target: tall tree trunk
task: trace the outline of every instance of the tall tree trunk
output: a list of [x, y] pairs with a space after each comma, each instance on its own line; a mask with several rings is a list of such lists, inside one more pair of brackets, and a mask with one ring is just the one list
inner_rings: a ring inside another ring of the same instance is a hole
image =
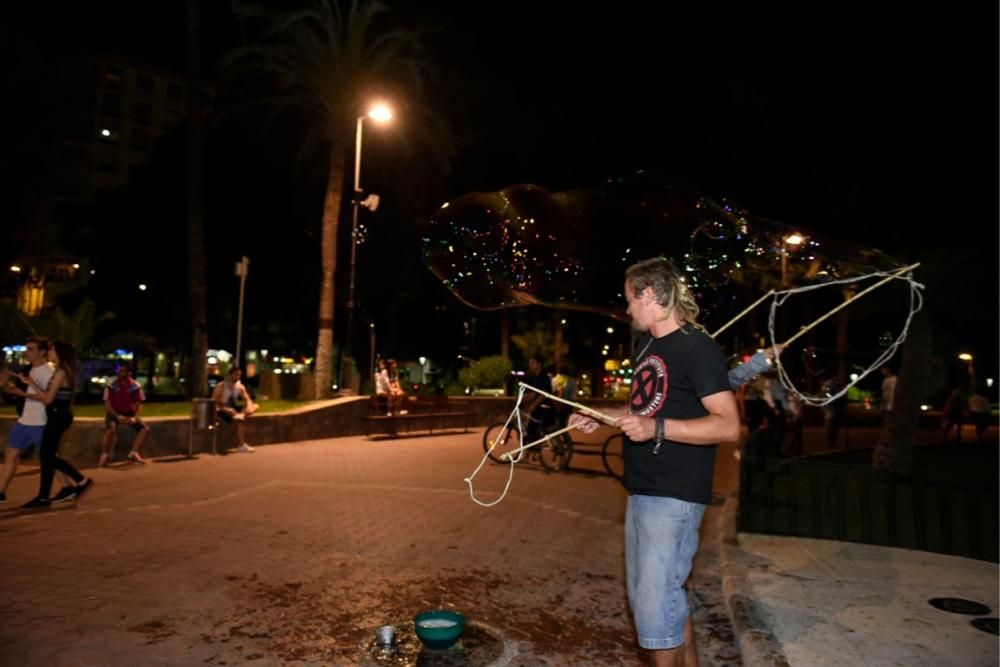
[[191, 354], [187, 369], [186, 390], [189, 397], [205, 396], [207, 392], [207, 315], [205, 273], [204, 227], [202, 201], [202, 135], [203, 115], [200, 67], [200, 0], [187, 0], [187, 63], [188, 71], [187, 114], [188, 130], [187, 134], [188, 170], [187, 209], [188, 271], [192, 332]]
[[[841, 387], [845, 386], [848, 382], [849, 372], [849, 309], [844, 309], [837, 315], [836, 326], [836, 346], [838, 363], [837, 364], [837, 380]], [[844, 301], [848, 301], [855, 295], [855, 291], [852, 287], [843, 291], [843, 295]]]
[[315, 366], [315, 394], [317, 399], [328, 398], [331, 394], [331, 373], [333, 369], [333, 335], [335, 288], [334, 283], [337, 255], [337, 243], [346, 157], [339, 143], [335, 141], [331, 147], [328, 181], [325, 197], [322, 223], [321, 246], [322, 277], [321, 282], [317, 344]]
[[562, 351], [564, 343], [564, 327], [562, 323], [565, 316], [565, 311], [556, 308], [553, 315], [554, 319], [554, 348], [553, 359], [557, 372], [563, 361], [562, 356]]
[[887, 416], [873, 454], [873, 464], [875, 468], [886, 470], [894, 474], [909, 474], [912, 462], [912, 451], [921, 414], [920, 404], [929, 387], [933, 332], [930, 317], [926, 308], [914, 316], [903, 350], [901, 366], [893, 396], [893, 409]]
[[506, 359], [510, 359], [509, 344], [510, 340], [509, 319], [509, 309], [506, 308], [501, 311], [501, 356]]

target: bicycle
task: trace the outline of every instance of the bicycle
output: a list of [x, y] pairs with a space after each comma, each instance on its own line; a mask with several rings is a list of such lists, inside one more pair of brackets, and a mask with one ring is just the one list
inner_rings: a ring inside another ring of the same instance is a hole
[[[568, 432], [549, 439], [523, 452], [529, 462], [537, 458], [546, 471], [559, 471], [568, 467], [573, 454], [574, 443]], [[483, 446], [490, 459], [498, 463], [506, 463], [509, 461], [504, 456], [519, 449], [523, 443], [520, 431], [513, 421], [508, 427], [506, 422], [498, 422], [487, 427], [483, 437]], [[529, 442], [537, 439], [560, 428], [559, 423], [543, 424], [540, 420], [527, 415], [522, 417], [522, 423], [528, 425], [527, 429], [533, 436]], [[506, 432], [502, 429], [507, 426]], [[494, 444], [499, 438], [500, 442]]]
[[603, 464], [608, 473], [620, 480], [624, 477], [624, 437], [622, 433], [616, 433], [607, 438], [602, 447], [601, 455]]

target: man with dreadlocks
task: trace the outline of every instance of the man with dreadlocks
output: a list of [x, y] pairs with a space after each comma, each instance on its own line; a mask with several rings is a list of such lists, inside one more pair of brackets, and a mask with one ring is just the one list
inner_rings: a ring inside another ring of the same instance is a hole
[[[633, 264], [626, 272], [625, 293], [634, 328], [642, 332], [633, 361], [634, 372], [629, 405], [614, 423], [626, 434], [624, 484], [629, 493], [625, 523], [627, 588], [640, 646], [650, 650], [652, 665], [698, 665], [684, 585], [697, 550], [700, 521], [710, 499], [717, 443], [738, 440], [740, 429], [738, 407], [728, 379], [725, 357], [716, 343], [696, 322], [699, 309], [675, 265], [662, 257]], [[569, 422], [588, 433], [600, 425], [590, 417], [576, 412]]]

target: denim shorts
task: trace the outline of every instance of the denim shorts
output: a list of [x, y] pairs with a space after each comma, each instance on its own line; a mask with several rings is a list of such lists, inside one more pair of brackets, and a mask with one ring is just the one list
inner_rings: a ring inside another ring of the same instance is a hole
[[651, 650], [676, 648], [684, 643], [684, 628], [688, 613], [687, 597], [683, 586], [692, 568], [692, 562], [698, 548], [699, 528], [706, 506], [673, 498], [642, 495], [632, 495], [628, 498], [625, 522], [626, 558], [628, 596], [636, 627], [640, 647]]
[[7, 445], [13, 449], [22, 450], [37, 446], [41, 443], [45, 428], [45, 425], [32, 426], [34, 425], [26, 425], [16, 422], [10, 429], [7, 436]]

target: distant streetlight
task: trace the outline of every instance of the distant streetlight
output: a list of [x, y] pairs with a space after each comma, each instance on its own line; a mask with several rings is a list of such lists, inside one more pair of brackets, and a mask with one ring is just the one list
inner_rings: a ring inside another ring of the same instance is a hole
[[140, 291], [146, 291], [148, 287], [147, 286], [146, 284], [140, 284], [139, 283], [138, 288]]
[[788, 245], [797, 246], [804, 242], [804, 237], [796, 232], [787, 236], [782, 239], [781, 260], [781, 284], [782, 288], [787, 287], [787, 249]]
[[19, 265], [14, 265], [10, 266], [10, 271], [14, 272], [15, 273], [20, 273], [22, 269]]
[[974, 390], [976, 385], [975, 380], [975, 374], [973, 362], [974, 359], [972, 354], [964, 352], [958, 355], [958, 358], [966, 363], [969, 376], [970, 387]]
[[[378, 195], [370, 195], [362, 201], [358, 199], [363, 193], [360, 186], [360, 177], [364, 115], [357, 118], [355, 154], [354, 187], [352, 198], [352, 223], [348, 305], [347, 338], [345, 348], [345, 353], [353, 358], [353, 328], [354, 312], [356, 255], [357, 243], [358, 213], [359, 206], [364, 206], [373, 211], [378, 207]], [[392, 119], [392, 113], [388, 106], [383, 103], [378, 103], [368, 111], [367, 116], [376, 122], [382, 124], [388, 122]], [[342, 365], [342, 376], [348, 363], [345, 355]], [[346, 385], [347, 377], [342, 377], [340, 385]]]

